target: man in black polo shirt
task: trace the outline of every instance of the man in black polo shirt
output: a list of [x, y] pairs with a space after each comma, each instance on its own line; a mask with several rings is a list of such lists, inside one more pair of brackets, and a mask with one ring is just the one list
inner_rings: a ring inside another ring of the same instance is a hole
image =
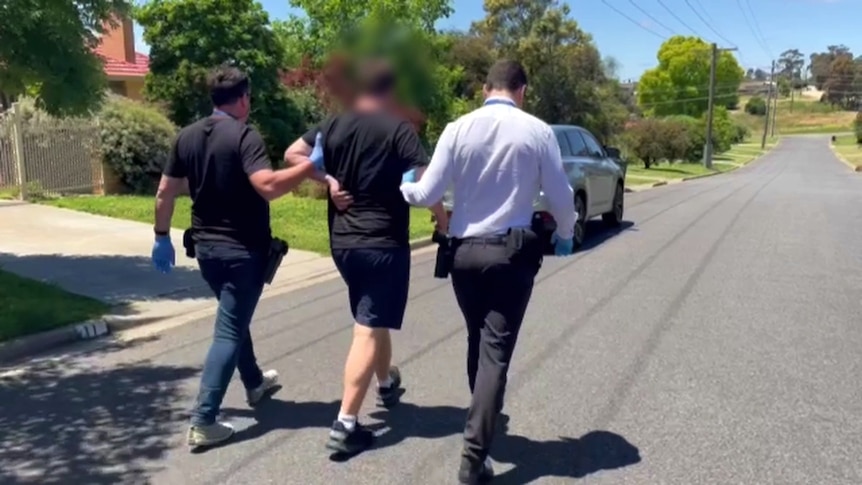
[[[374, 375], [378, 382], [378, 403], [388, 408], [398, 402], [401, 378], [397, 368], [392, 367], [392, 346], [390, 332], [401, 328], [407, 302], [410, 273], [409, 227], [410, 207], [404, 200], [399, 189], [404, 174], [424, 167], [428, 160], [416, 130], [409, 121], [392, 113], [396, 110], [394, 95], [395, 75], [386, 63], [369, 62], [360, 68], [357, 81], [359, 93], [348, 111], [324, 121], [294, 143], [284, 156], [289, 164], [302, 164], [313, 151], [322, 151], [327, 177], [334, 178], [343, 190], [352, 197], [352, 203], [344, 210], [338, 209], [338, 197], [330, 201], [328, 216], [332, 254], [336, 265], [348, 287], [350, 306], [355, 322], [353, 340], [345, 367], [343, 400], [339, 414], [331, 429], [327, 448], [338, 453], [354, 454], [370, 447], [374, 434], [357, 422], [357, 416]], [[431, 209], [444, 233], [447, 219], [442, 204]], [[318, 134], [322, 135], [322, 147], [316, 146]]]
[[221, 67], [212, 72], [208, 80], [210, 95], [214, 108], [213, 114], [182, 129], [178, 135], [162, 177], [156, 198], [155, 219], [155, 242], [152, 254], [153, 263], [158, 270], [168, 273], [175, 261], [175, 253], [169, 234], [176, 196], [187, 190], [192, 200], [192, 232], [196, 256], [203, 277], [219, 301], [213, 340], [204, 365], [198, 398], [192, 413], [188, 442], [191, 447], [214, 445], [231, 437], [234, 429], [228, 424], [216, 421], [224, 395], [235, 369], [239, 371], [250, 405], [256, 405], [276, 384], [278, 375], [274, 369], [263, 373], [256, 362], [249, 326], [263, 288], [266, 259], [271, 242], [269, 201], [285, 194], [320, 168], [307, 161], [283, 170], [273, 170], [263, 140], [257, 131], [247, 123], [250, 107], [249, 78], [239, 70], [231, 67]]

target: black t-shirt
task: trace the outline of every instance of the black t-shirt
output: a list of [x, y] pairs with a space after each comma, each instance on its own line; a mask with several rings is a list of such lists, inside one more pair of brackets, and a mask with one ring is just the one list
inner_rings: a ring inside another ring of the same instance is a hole
[[187, 178], [192, 202], [192, 226], [195, 243], [209, 243], [254, 251], [266, 250], [271, 240], [269, 203], [250, 185], [249, 176], [259, 170], [272, 168], [264, 143], [260, 135], [253, 127], [228, 117], [210, 116], [182, 129], [178, 135], [164, 172], [168, 177]]
[[357, 113], [349, 112], [326, 120], [303, 135], [303, 141], [314, 146], [316, 133], [321, 131], [325, 140], [323, 149], [326, 172], [338, 180], [343, 190], [350, 192], [354, 203], [344, 212], [338, 211], [330, 201], [328, 215], [331, 247], [335, 249], [358, 248], [381, 248], [404, 247], [409, 245], [409, 205], [404, 201], [400, 188], [403, 172], [427, 165], [428, 157], [413, 126], [404, 119], [385, 113]]

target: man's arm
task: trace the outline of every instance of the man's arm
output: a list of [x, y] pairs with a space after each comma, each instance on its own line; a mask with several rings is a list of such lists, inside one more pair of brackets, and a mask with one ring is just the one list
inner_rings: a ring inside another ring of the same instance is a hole
[[175, 178], [163, 173], [156, 193], [155, 210], [155, 224], [154, 229], [157, 234], [166, 233], [170, 232], [172, 218], [175, 206], [175, 200], [186, 191], [188, 186], [186, 178]]
[[188, 179], [188, 169], [185, 161], [180, 155], [181, 134], [179, 135], [173, 144], [169, 158], [163, 170], [163, 174], [160, 180], [156, 195], [155, 206], [155, 222], [154, 229], [157, 234], [169, 233], [171, 226], [172, 217], [174, 212], [176, 197], [189, 194]]
[[539, 162], [541, 187], [548, 201], [551, 214], [557, 223], [556, 233], [559, 238], [565, 240], [573, 239], [574, 233], [574, 227], [577, 217], [574, 208], [574, 194], [563, 165], [558, 143], [552, 130], [548, 128], [542, 139], [544, 150]]
[[[297, 166], [307, 162], [311, 162], [310, 158], [314, 144], [316, 133], [310, 131], [298, 139], [285, 150], [284, 160], [287, 166]], [[316, 171], [309, 178], [314, 180], [331, 186], [333, 182], [337, 183], [336, 179], [322, 171]], [[310, 143], [308, 140], [309, 135], [311, 135]]]
[[401, 185], [401, 192], [407, 202], [413, 205], [434, 208], [435, 218], [438, 212], [444, 214], [442, 206], [442, 199], [448, 186], [451, 184], [454, 140], [452, 124], [449, 124], [444, 130], [439, 139], [430, 162], [426, 168], [417, 170], [418, 182], [406, 182]]
[[316, 167], [309, 161], [278, 170], [273, 170], [263, 141], [259, 134], [250, 127], [245, 133], [240, 143], [240, 150], [243, 167], [253, 187], [265, 199], [270, 201], [280, 197], [294, 189], [304, 180], [314, 174]]

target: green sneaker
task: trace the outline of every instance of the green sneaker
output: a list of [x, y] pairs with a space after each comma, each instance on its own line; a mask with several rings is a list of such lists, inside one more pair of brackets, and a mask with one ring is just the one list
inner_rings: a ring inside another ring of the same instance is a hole
[[197, 426], [193, 425], [189, 428], [187, 436], [188, 446], [192, 448], [200, 447], [211, 446], [224, 442], [231, 438], [235, 432], [234, 428], [230, 424], [217, 422], [211, 425], [201, 426]]
[[271, 390], [277, 386], [278, 382], [278, 374], [276, 370], [269, 370], [263, 373], [263, 383], [255, 389], [247, 391], [247, 403], [251, 406], [257, 405], [262, 399], [266, 397]]

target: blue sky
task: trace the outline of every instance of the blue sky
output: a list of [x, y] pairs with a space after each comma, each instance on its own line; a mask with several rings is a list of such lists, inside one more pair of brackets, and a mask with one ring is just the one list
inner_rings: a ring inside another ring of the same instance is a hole
[[[572, 0], [572, 16], [586, 32], [591, 34], [603, 55], [615, 57], [621, 65], [619, 76], [624, 80], [636, 79], [647, 69], [656, 64], [655, 56], [663, 38], [675, 34], [692, 35], [691, 28], [700, 36], [723, 47], [738, 46], [737, 56], [744, 67], [759, 67], [768, 70], [772, 58], [788, 48], [797, 48], [805, 54], [824, 50], [829, 44], [845, 44], [858, 55], [862, 54], [862, 31], [859, 27], [859, 20], [862, 16], [862, 0], [573, 0]], [[454, 14], [438, 22], [440, 28], [468, 28], [471, 22], [483, 17], [482, 0], [453, 0]], [[291, 14], [302, 15], [302, 11], [291, 8], [288, 0], [261, 0], [273, 19], [285, 18]], [[139, 51], [148, 52], [148, 47], [142, 43], [140, 28], [136, 28], [136, 38]], [[694, 13], [692, 6], [709, 25], [711, 29]], [[679, 19], [674, 18], [660, 3], [668, 7]], [[649, 13], [653, 19], [636, 8], [633, 3]], [[656, 36], [649, 29], [661, 35]]]

